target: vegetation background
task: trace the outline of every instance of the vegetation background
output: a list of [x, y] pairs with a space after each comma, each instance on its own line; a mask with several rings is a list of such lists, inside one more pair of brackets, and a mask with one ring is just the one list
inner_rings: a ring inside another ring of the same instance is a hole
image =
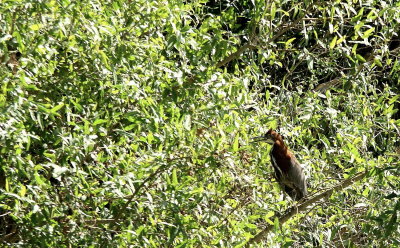
[[[399, 213], [400, 209], [400, 122], [399, 117], [400, 59], [400, 2], [392, 0], [289, 1], [285, 0], [203, 0], [179, 1], [119, 0], [113, 1], [81, 0], [2, 0], [0, 6], [0, 239], [3, 246], [36, 247], [243, 247], [398, 247], [400, 243]], [[283, 194], [273, 178], [269, 158], [270, 145], [250, 143], [252, 137], [262, 134], [270, 128], [278, 129], [305, 169], [311, 194], [322, 192], [359, 173], [364, 173], [364, 178], [313, 203], [280, 226], [278, 218], [295, 203]], [[252, 238], [271, 224], [274, 228], [257, 243]]]

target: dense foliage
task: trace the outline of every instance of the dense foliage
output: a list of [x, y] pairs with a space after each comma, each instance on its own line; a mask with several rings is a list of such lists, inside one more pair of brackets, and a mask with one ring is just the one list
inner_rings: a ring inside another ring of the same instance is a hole
[[[54, 0], [48, 1], [26, 1], [5, 0], [0, 3], [0, 167], [0, 240], [3, 244], [25, 247], [239, 247], [246, 244], [257, 247], [303, 247], [318, 246], [341, 247], [400, 246], [400, 228], [398, 222], [400, 207], [400, 123], [398, 110], [400, 103], [400, 40], [399, 36], [400, 4], [391, 0], [293, 1], [235, 0], [151, 1], [147, 0], [87, 1]], [[296, 203], [284, 195], [273, 178], [269, 158], [270, 144], [251, 143], [251, 137], [262, 134], [270, 128], [278, 129], [305, 169], [311, 195], [325, 190], [360, 172], [367, 172], [366, 177], [310, 206], [308, 211], [297, 214], [280, 226], [277, 218]], [[246, 243], [270, 223], [275, 228], [258, 243]]]

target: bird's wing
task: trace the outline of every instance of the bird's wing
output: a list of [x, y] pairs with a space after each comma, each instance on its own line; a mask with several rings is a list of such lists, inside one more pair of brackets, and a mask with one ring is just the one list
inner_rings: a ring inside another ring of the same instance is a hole
[[296, 188], [301, 191], [302, 194], [306, 195], [307, 193], [307, 187], [304, 173], [303, 169], [299, 163], [296, 158], [292, 157], [292, 161], [291, 161], [293, 166], [292, 167], [289, 171], [287, 176]]

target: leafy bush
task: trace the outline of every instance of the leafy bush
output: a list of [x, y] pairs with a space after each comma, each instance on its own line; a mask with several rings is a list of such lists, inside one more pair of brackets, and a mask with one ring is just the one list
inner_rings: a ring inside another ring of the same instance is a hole
[[[0, 6], [0, 22], [2, 33], [0, 39], [1, 72], [0, 113], [0, 231], [3, 244], [18, 246], [81, 247], [112, 246], [153, 247], [203, 247], [270, 246], [295, 247], [326, 246], [341, 247], [382, 246], [397, 247], [400, 242], [398, 212], [400, 208], [399, 190], [399, 71], [399, 36], [400, 4], [390, 1], [145, 1], [74, 1], [4, 1]], [[285, 224], [279, 225], [278, 219], [294, 202], [283, 195], [273, 178], [269, 158], [270, 145], [250, 143], [251, 137], [259, 135], [270, 128], [278, 129], [305, 168], [311, 195], [331, 188], [358, 173], [366, 173], [364, 179], [332, 194], [308, 207], [306, 212], [298, 213]], [[274, 225], [273, 232], [256, 243], [251, 239], [269, 225]]]

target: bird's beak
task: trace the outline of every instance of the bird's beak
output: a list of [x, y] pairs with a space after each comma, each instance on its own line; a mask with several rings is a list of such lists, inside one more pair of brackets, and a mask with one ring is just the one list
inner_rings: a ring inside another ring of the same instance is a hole
[[260, 136], [256, 137], [253, 137], [251, 141], [252, 143], [257, 142], [258, 142], [264, 141], [270, 144], [274, 144], [274, 141], [270, 138], [266, 136]]

